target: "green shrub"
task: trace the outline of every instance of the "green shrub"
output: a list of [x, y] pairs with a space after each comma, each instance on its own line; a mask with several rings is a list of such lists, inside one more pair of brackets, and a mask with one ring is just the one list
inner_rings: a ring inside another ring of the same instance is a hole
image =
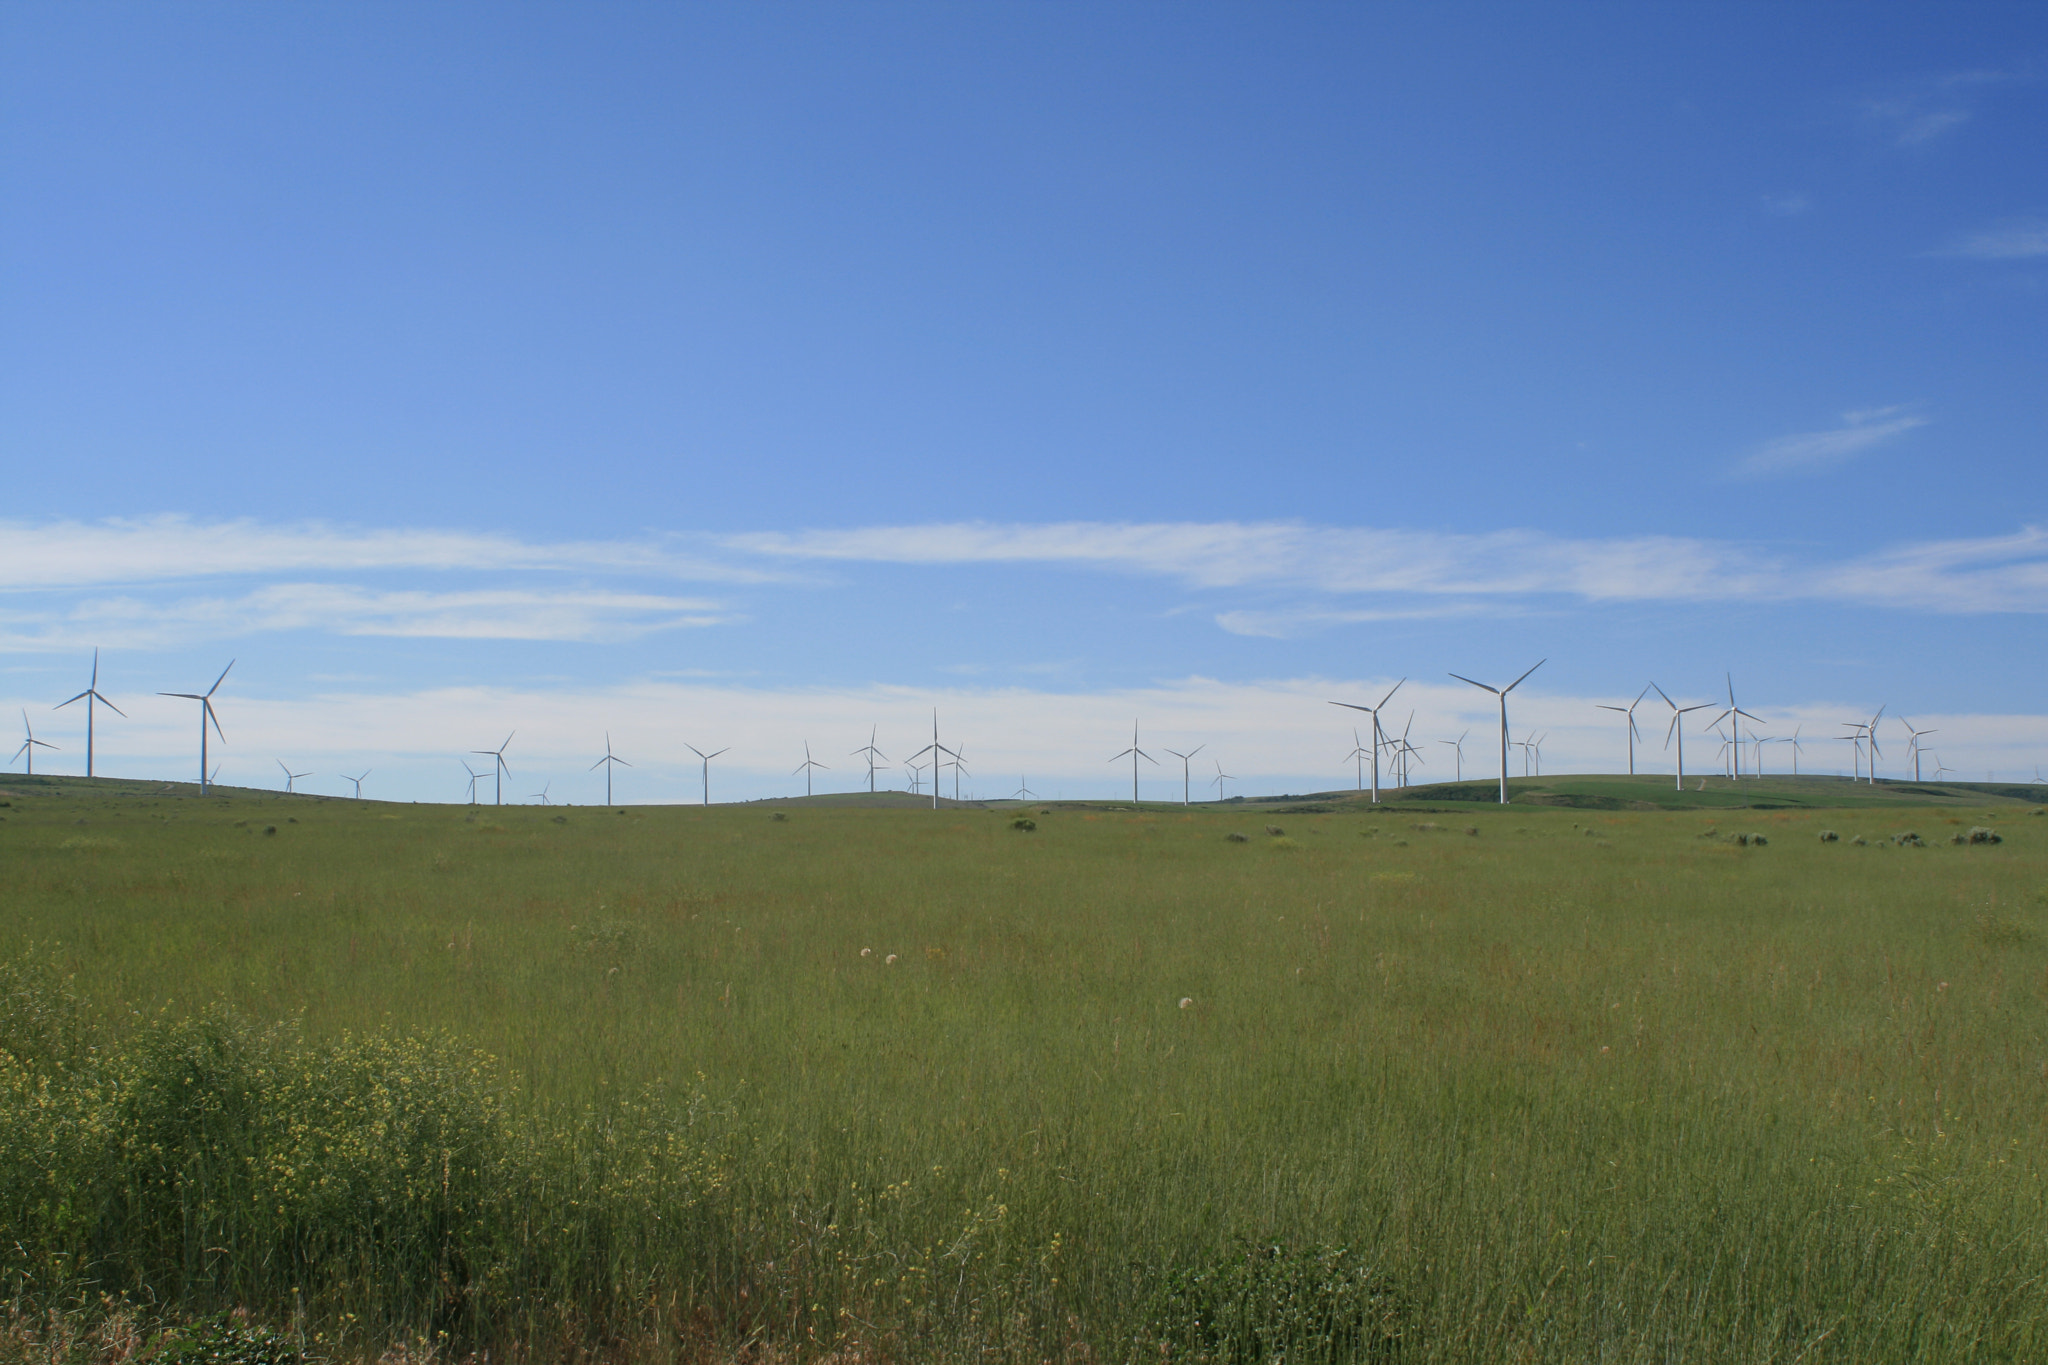
[[1169, 1271], [1159, 1278], [1150, 1327], [1163, 1356], [1230, 1365], [1267, 1365], [1271, 1362], [1336, 1362], [1392, 1358], [1402, 1336], [1402, 1306], [1390, 1280], [1345, 1246], [1298, 1248], [1247, 1241], [1235, 1245], [1207, 1264]]
[[1021, 816], [1009, 821], [1009, 828], [1021, 832], [1034, 832], [1037, 827], [1035, 820]]

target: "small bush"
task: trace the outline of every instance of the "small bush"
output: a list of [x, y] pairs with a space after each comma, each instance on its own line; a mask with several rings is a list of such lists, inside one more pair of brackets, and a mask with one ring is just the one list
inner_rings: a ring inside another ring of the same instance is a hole
[[1020, 816], [1010, 821], [1008, 827], [1013, 830], [1023, 832], [1034, 832], [1037, 827], [1035, 820]]
[[1283, 828], [1275, 825], [1266, 825], [1264, 828], [1267, 835], [1276, 838], [1284, 836], [1285, 832]]
[[1229, 842], [1240, 843], [1248, 842], [1248, 836], [1239, 832], [1231, 832], [1224, 836], [1225, 840]]
[[1468, 826], [1464, 831], [1466, 835], [1473, 837], [1478, 837], [1480, 833], [1479, 827], [1475, 826]]
[[1696, 837], [1706, 839], [1710, 839], [1718, 837], [1718, 829], [1715, 827], [1711, 827], [1699, 833]]
[[1866, 846], [1867, 842], [1862, 836], [1856, 836], [1850, 841], [1853, 846]]
[[1925, 847], [1924, 841], [1916, 831], [1906, 831], [1894, 835], [1891, 839], [1893, 843], [1900, 846]]
[[1977, 914], [1975, 922], [1976, 936], [1987, 947], [2007, 947], [2020, 946], [2033, 940], [2034, 934], [2030, 928], [2017, 922], [2001, 918], [1988, 912]]
[[551, 822], [560, 825], [566, 825], [568, 822], [567, 816], [559, 814], [551, 817]]
[[1164, 1357], [1215, 1362], [1219, 1365], [1265, 1365], [1269, 1362], [1367, 1360], [1391, 1358], [1402, 1335], [1402, 1306], [1390, 1280], [1367, 1265], [1348, 1247], [1334, 1246], [1300, 1249], [1245, 1241], [1208, 1264], [1171, 1271], [1160, 1278], [1149, 1326]]
[[274, 836], [279, 832], [276, 825], [267, 825], [262, 832], [267, 836]]
[[158, 1339], [149, 1357], [153, 1365], [310, 1365], [312, 1358], [305, 1355], [292, 1338], [249, 1320], [245, 1313], [217, 1314], [165, 1332]]
[[1732, 836], [1734, 842], [1741, 846], [1768, 846], [1768, 838], [1761, 834], [1743, 832]]
[[1836, 831], [1832, 830], [1823, 830], [1819, 832], [1819, 842], [1828, 843], [1838, 842], [1840, 837]]
[[1970, 827], [1967, 836], [1967, 843], [1972, 844], [1997, 844], [2002, 842], [2002, 836], [1992, 828], [1981, 826]]
[[771, 821], [780, 822], [786, 821], [788, 817], [785, 812], [777, 811], [770, 814]]

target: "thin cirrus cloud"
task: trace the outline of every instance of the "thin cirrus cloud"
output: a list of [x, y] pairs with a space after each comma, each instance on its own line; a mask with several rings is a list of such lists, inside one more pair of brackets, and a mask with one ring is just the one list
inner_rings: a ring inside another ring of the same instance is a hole
[[1897, 406], [1843, 413], [1842, 424], [1832, 429], [1792, 434], [1769, 441], [1746, 457], [1737, 467], [1738, 475], [1754, 478], [1804, 474], [1837, 467], [1871, 449], [1926, 424], [1926, 419]]
[[1957, 239], [1936, 254], [1985, 261], [2011, 261], [2048, 256], [2048, 218], [2010, 221]]
[[175, 514], [146, 518], [0, 525], [0, 590], [74, 587], [230, 576], [407, 570], [446, 572], [578, 571], [731, 582], [760, 582], [769, 576], [756, 568], [684, 553], [673, 544], [655, 539], [534, 543], [506, 535], [426, 528], [346, 528], [317, 523], [199, 522]]
[[262, 632], [320, 630], [340, 635], [568, 642], [618, 642], [658, 631], [725, 624], [738, 619], [716, 602], [643, 593], [590, 590], [375, 591], [351, 585], [291, 583], [271, 585], [236, 597], [196, 597], [162, 603], [129, 596], [87, 599], [61, 612], [10, 612], [0, 615], [0, 645], [23, 650], [66, 649], [97, 643], [132, 648], [172, 648], [202, 638], [229, 638]]

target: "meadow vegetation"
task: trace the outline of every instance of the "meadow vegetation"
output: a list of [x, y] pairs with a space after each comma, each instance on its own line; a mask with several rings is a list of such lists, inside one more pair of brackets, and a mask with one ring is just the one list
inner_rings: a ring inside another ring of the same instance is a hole
[[9, 1354], [25, 1359], [458, 1357], [888, 1361], [2029, 1361], [2048, 1353], [2048, 820], [2023, 805], [1680, 812], [1467, 806], [1450, 815], [1388, 809], [865, 809], [853, 806], [471, 809], [248, 795], [208, 799], [69, 781], [19, 788], [0, 811], [0, 1252]]

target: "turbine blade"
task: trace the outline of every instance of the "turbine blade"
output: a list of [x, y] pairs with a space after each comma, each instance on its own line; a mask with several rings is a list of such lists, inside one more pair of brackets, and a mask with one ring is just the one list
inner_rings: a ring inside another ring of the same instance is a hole
[[1547, 658], [1541, 660], [1501, 691], [1504, 694], [1510, 691], [1547, 662]]
[[90, 690], [83, 692], [64, 702], [56, 705], [51, 709], [60, 709], [86, 697], [91, 695]]
[[1448, 675], [1459, 680], [1499, 695], [1501, 690], [1454, 673]]
[[230, 664], [224, 669], [206, 695], [209, 697], [215, 692], [234, 665], [235, 660], [231, 659]]

